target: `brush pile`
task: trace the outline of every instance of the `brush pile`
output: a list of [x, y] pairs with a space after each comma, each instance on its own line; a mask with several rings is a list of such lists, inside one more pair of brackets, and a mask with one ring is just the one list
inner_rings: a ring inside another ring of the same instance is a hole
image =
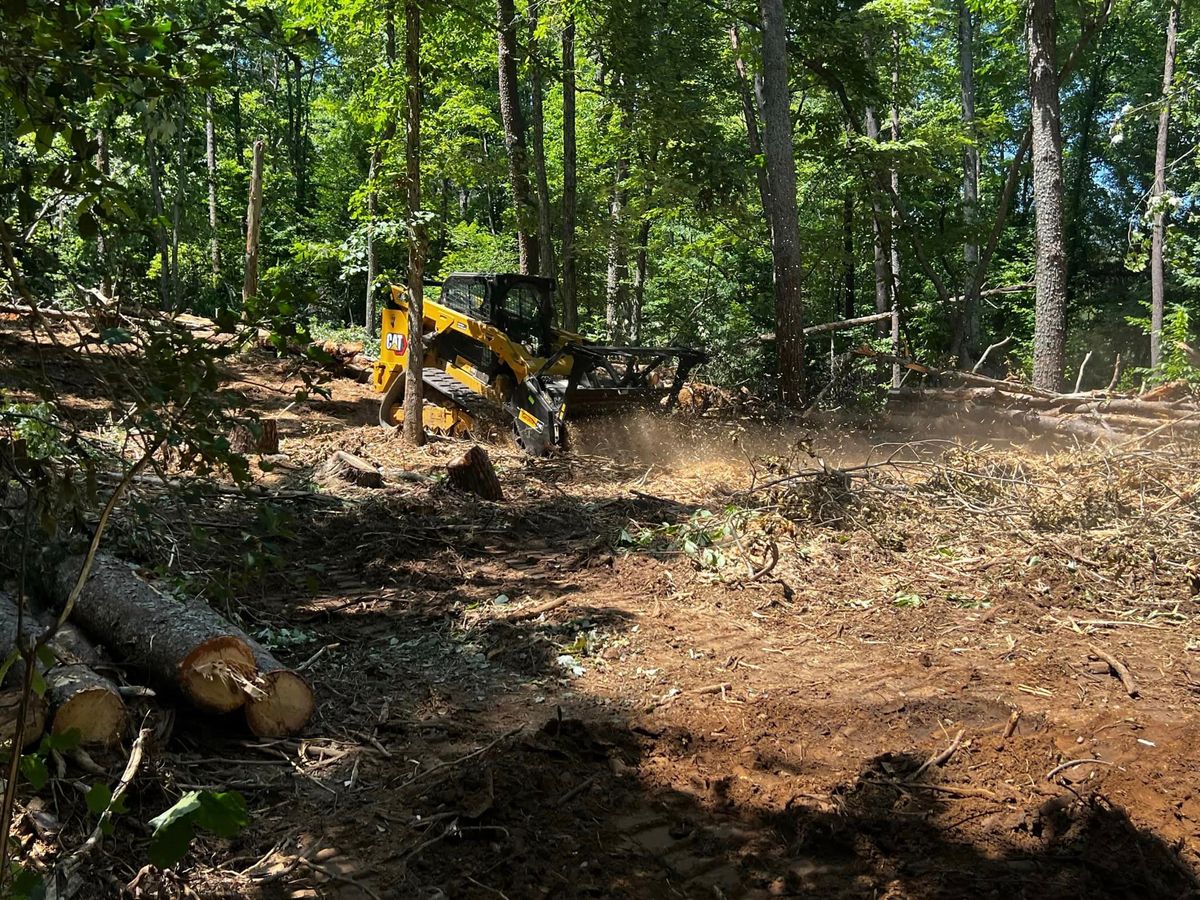
[[925, 419], [948, 417], [980, 423], [1012, 426], [1032, 435], [1055, 434], [1078, 438], [1084, 441], [1117, 443], [1148, 436], [1193, 437], [1200, 435], [1200, 403], [1191, 386], [1184, 382], [1172, 382], [1139, 395], [1123, 394], [1111, 390], [1059, 393], [1041, 390], [1021, 383], [995, 380], [968, 373], [957, 375], [963, 386], [901, 392], [893, 397], [889, 405], [895, 416]]

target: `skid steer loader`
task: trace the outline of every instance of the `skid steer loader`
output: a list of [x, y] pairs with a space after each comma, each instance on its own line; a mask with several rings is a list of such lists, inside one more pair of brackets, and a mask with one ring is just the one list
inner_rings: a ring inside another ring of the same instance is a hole
[[[519, 447], [533, 455], [542, 455], [554, 447], [567, 447], [567, 421], [636, 409], [671, 410], [691, 370], [707, 358], [703, 352], [687, 348], [613, 347], [596, 344], [552, 326], [553, 279], [513, 274], [454, 273], [438, 284], [440, 295], [423, 300], [423, 425], [427, 430], [445, 435], [493, 438], [499, 432], [510, 432]], [[379, 412], [380, 425], [391, 428], [402, 422], [408, 347], [408, 295], [406, 287], [393, 286], [382, 316], [380, 357], [373, 370], [373, 387], [383, 394]]]

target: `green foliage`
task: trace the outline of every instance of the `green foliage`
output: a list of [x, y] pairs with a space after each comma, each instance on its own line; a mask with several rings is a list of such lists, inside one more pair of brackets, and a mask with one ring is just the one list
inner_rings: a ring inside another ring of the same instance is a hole
[[244, 798], [237, 792], [215, 792], [202, 790], [188, 792], [176, 804], [149, 821], [153, 831], [150, 846], [150, 859], [154, 865], [164, 868], [172, 866], [185, 856], [197, 831], [206, 831], [222, 838], [234, 838], [250, 821]]
[[[1195, 352], [1191, 348], [1196, 339], [1193, 333], [1190, 310], [1183, 304], [1173, 304], [1164, 312], [1161, 342], [1162, 358], [1160, 366], [1155, 370], [1148, 367], [1137, 368], [1131, 371], [1131, 376], [1148, 384], [1156, 384], [1182, 380], [1200, 386], [1200, 369], [1193, 362]], [[1150, 332], [1150, 320], [1148, 316], [1131, 317], [1127, 321], [1132, 325], [1141, 329], [1147, 336]]]

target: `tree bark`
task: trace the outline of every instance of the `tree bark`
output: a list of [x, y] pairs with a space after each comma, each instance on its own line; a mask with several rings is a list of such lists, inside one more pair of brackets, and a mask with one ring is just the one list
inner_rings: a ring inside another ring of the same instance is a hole
[[206, 159], [208, 183], [208, 212], [210, 235], [210, 256], [212, 277], [214, 285], [219, 282], [221, 265], [218, 226], [217, 152], [215, 122], [215, 107], [213, 91], [206, 92]]
[[625, 332], [623, 320], [626, 312], [628, 269], [624, 224], [626, 200], [625, 181], [629, 165], [622, 149], [615, 165], [609, 205], [608, 259], [606, 289], [606, 320], [608, 339], [613, 343], [621, 343]]
[[562, 271], [563, 327], [567, 332], [575, 332], [578, 328], [578, 304], [576, 270], [577, 161], [576, 134], [576, 106], [575, 21], [572, 17], [565, 25], [562, 38], [563, 130], [563, 212]]
[[520, 270], [523, 274], [533, 273], [538, 265], [539, 255], [537, 236], [537, 211], [530, 186], [525, 134], [526, 130], [519, 100], [517, 62], [516, 12], [514, 0], [497, 0], [498, 58], [498, 82], [500, 106], [518, 234]]
[[1152, 238], [1150, 264], [1151, 270], [1151, 368], [1159, 368], [1162, 358], [1162, 334], [1165, 290], [1164, 273], [1165, 211], [1162, 207], [1162, 199], [1166, 192], [1166, 171], [1170, 118], [1171, 94], [1174, 77], [1177, 38], [1182, 0], [1173, 0], [1168, 17], [1162, 87], [1162, 104], [1159, 115], [1156, 144], [1153, 188], [1150, 201], [1153, 212]]
[[1035, 238], [1036, 252], [1034, 361], [1033, 384], [1041, 389], [1056, 390], [1061, 388], [1065, 359], [1067, 266], [1065, 241], [1061, 119], [1059, 99], [1059, 79], [1056, 61], [1056, 21], [1055, 0], [1030, 0], [1027, 22], [1027, 35], [1032, 124], [1033, 182], [1035, 209]]
[[959, 367], [969, 368], [978, 357], [980, 350], [980, 284], [978, 280], [979, 271], [980, 247], [975, 236], [978, 220], [980, 161], [975, 111], [974, 60], [973, 42], [974, 26], [971, 9], [965, 0], [958, 0], [959, 49], [961, 104], [961, 118], [967, 142], [963, 157], [962, 219], [967, 236], [963, 252], [965, 267], [961, 306], [955, 318], [956, 324], [952, 353], [957, 358]]
[[531, 72], [533, 157], [537, 200], [538, 245], [539, 253], [538, 272], [545, 277], [554, 277], [556, 271], [552, 233], [552, 221], [545, 152], [544, 95], [544, 75], [540, 50], [537, 43], [536, 34], [538, 3], [530, 3], [531, 28], [529, 40]]
[[[253, 654], [244, 642], [234, 634], [232, 626], [203, 603], [182, 601], [159, 592], [126, 565], [107, 555], [98, 556], [88, 581], [75, 606], [73, 616], [91, 635], [103, 635], [108, 649], [124, 664], [146, 671], [156, 682], [177, 690], [202, 709], [213, 712], [228, 712], [241, 706], [245, 700], [244, 687], [256, 672]], [[67, 559], [58, 569], [58, 594], [65, 600], [78, 574], [82, 558]]]
[[419, 0], [406, 0], [406, 51], [405, 55], [407, 120], [406, 125], [406, 168], [409, 227], [408, 328], [409, 345], [407, 358], [404, 406], [405, 415], [403, 433], [409, 443], [417, 447], [425, 443], [423, 423], [423, 384], [422, 379], [424, 359], [423, 308], [423, 283], [426, 247], [426, 227], [421, 215], [421, 85], [420, 62], [421, 22]]
[[243, 304], [253, 303], [257, 299], [258, 283], [259, 240], [263, 197], [262, 187], [263, 153], [263, 140], [256, 140], [253, 146], [253, 153], [247, 212], [244, 283], [243, 288]]
[[239, 171], [243, 163], [243, 139], [240, 70], [238, 51], [235, 47], [231, 54], [231, 113], [234, 141], [234, 155]]
[[764, 147], [770, 203], [767, 210], [771, 235], [781, 398], [783, 405], [797, 407], [803, 403], [806, 395], [804, 361], [802, 263], [799, 239], [792, 123], [790, 117], [790, 90], [788, 72], [786, 19], [782, 0], [759, 0], [762, 23], [763, 63]]
[[347, 483], [366, 488], [381, 488], [383, 484], [383, 477], [379, 469], [364, 460], [345, 451], [337, 450], [330, 458], [325, 466], [324, 475]]

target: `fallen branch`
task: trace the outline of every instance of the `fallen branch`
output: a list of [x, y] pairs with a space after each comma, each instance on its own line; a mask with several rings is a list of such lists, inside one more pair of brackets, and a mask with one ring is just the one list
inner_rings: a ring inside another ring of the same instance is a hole
[[1133, 677], [1126, 665], [1112, 655], [1094, 646], [1089, 645], [1090, 652], [1108, 665], [1111, 671], [1121, 682], [1131, 698], [1137, 698], [1140, 693]]
[[148, 726], [148, 713], [131, 748], [130, 755], [116, 788], [112, 792], [110, 800], [84, 844], [55, 866], [45, 895], [48, 900], [68, 900], [83, 886], [83, 882], [75, 878], [86, 857], [99, 846], [103, 836], [108, 832], [114, 811], [133, 781], [141, 764], [147, 743], [154, 730]]
[[988, 346], [970, 371], [973, 373], [978, 373], [989, 356], [992, 352], [1003, 348], [1013, 341], [1013, 336], [1009, 335], [1002, 340]]
[[923, 763], [907, 780], [914, 783], [925, 771], [934, 766], [940, 767], [945, 765], [958, 749], [964, 734], [964, 730], [960, 729], [956, 736], [948, 747], [939, 753], [932, 756]]
[[1068, 761], [1061, 764], [1046, 774], [1046, 781], [1052, 781], [1055, 776], [1068, 769], [1079, 765], [1088, 764], [1096, 764], [1108, 766], [1114, 765], [1113, 763], [1103, 760], [1095, 758], [1082, 758]]
[[560, 597], [520, 608], [501, 616], [497, 617], [497, 621], [514, 622], [536, 618], [545, 613], [565, 605], [568, 600], [564, 597]]

